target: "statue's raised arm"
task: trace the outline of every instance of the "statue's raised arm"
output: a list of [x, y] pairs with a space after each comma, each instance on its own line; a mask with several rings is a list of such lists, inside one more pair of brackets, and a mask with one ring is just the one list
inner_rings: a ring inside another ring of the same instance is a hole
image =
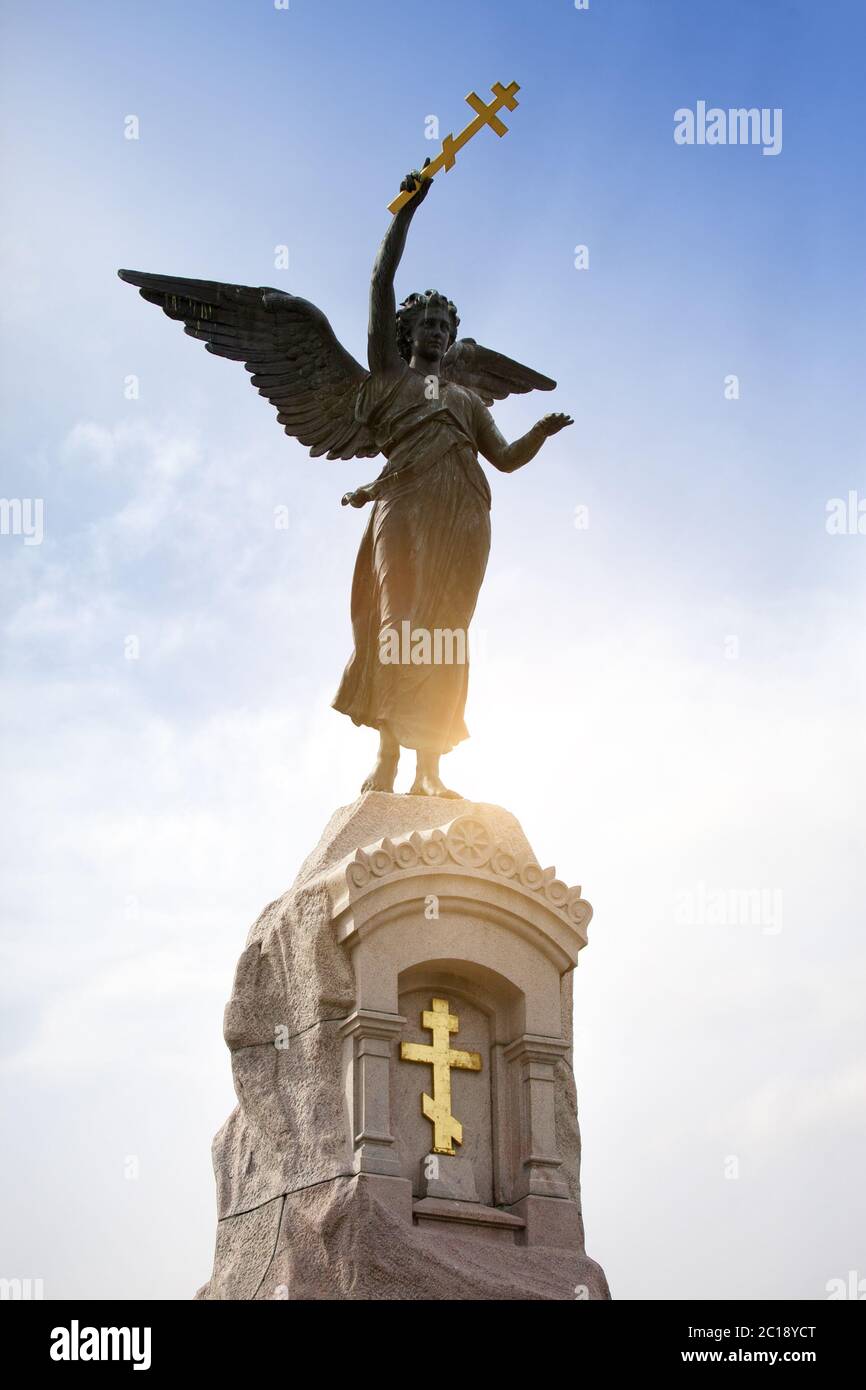
[[374, 265], [371, 279], [368, 333], [368, 364], [371, 372], [382, 372], [396, 369], [401, 363], [395, 328], [396, 320], [396, 304], [394, 280], [405, 246], [408, 229], [415, 212], [429, 193], [433, 179], [420, 179], [420, 171], [413, 171], [402, 180], [400, 190], [416, 191], [414, 197], [395, 214], [379, 249]]

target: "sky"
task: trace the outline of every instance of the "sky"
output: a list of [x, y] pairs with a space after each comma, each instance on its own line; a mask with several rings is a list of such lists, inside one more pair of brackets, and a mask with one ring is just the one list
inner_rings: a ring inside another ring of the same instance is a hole
[[[2, 1087], [9, 1124], [0, 1161], [0, 1276], [43, 1279], [46, 1297], [188, 1298], [209, 1277], [216, 1228], [209, 1142], [235, 1103], [221, 1016], [249, 924], [287, 887], [335, 808], [353, 801], [376, 742], [329, 707], [351, 648], [348, 587], [366, 514], [339, 506], [342, 493], [376, 475], [377, 461], [316, 461], [284, 434], [237, 364], [214, 359], [115, 277], [118, 266], [288, 290], [321, 306], [347, 349], [363, 358], [369, 274], [401, 177], [439, 147], [424, 135], [436, 115], [443, 135], [467, 123], [466, 92], [516, 80], [522, 89], [503, 140], [483, 130], [436, 182], [412, 226], [396, 292], [437, 287], [457, 303], [462, 333], [557, 378], [556, 393], [506, 400], [493, 413], [510, 439], [550, 409], [576, 420], [517, 475], [493, 475], [493, 549], [475, 620], [467, 740], [442, 765], [451, 786], [516, 814], [541, 862], [582, 888], [596, 910], [575, 981], [575, 1045], [587, 1247], [620, 1299], [826, 1299], [836, 1280], [866, 1279], [866, 945], [864, 911], [866, 469], [864, 465], [863, 6], [855, 0], [589, 0], [351, 3], [347, 0], [192, 0], [38, 6], [2, 3], [2, 498], [42, 504], [39, 532], [7, 516], [0, 539], [2, 583]], [[697, 106], [781, 110], [781, 148], [675, 142], [675, 113]]]

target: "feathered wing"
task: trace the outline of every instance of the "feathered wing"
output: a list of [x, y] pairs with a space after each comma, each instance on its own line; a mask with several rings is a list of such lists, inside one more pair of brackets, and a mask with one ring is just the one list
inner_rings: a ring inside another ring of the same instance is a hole
[[356, 391], [369, 374], [339, 343], [325, 315], [309, 301], [268, 287], [258, 288], [124, 270], [118, 271], [120, 278], [138, 287], [143, 298], [161, 308], [167, 316], [183, 323], [187, 334], [204, 342], [209, 352], [243, 363], [258, 391], [271, 402], [285, 431], [310, 449], [311, 455], [339, 459], [375, 456], [379, 451], [367, 428], [354, 417]]
[[442, 360], [442, 378], [472, 390], [489, 406], [513, 393], [525, 393], [532, 390], [553, 390], [557, 384], [554, 380], [497, 352], [479, 345], [472, 338], [456, 340]]

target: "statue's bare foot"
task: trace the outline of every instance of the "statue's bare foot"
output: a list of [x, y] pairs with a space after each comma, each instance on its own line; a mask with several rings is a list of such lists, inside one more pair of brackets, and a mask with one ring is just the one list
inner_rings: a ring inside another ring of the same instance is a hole
[[399, 761], [400, 745], [386, 727], [380, 731], [380, 740], [377, 758], [372, 770], [362, 784], [361, 792], [379, 791], [393, 793], [395, 779]]
[[460, 793], [449, 789], [445, 786], [439, 777], [429, 774], [418, 774], [408, 794], [413, 795], [442, 797], [452, 799], [463, 799]]
[[388, 746], [380, 747], [376, 762], [371, 772], [362, 783], [361, 792], [380, 791], [392, 793], [399, 760], [399, 746]]
[[380, 756], [371, 772], [362, 783], [361, 789], [362, 793], [373, 791], [393, 792], [397, 766], [397, 759], [384, 759]]

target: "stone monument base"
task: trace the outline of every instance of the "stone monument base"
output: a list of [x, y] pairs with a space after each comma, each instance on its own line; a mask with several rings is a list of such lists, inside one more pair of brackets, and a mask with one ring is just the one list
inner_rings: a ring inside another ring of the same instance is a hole
[[336, 813], [287, 894], [266, 908], [250, 932], [224, 1018], [238, 1105], [214, 1140], [218, 1225], [213, 1275], [196, 1297], [206, 1300], [576, 1300], [610, 1298], [604, 1272], [585, 1253], [579, 1177], [580, 1141], [572, 1060], [572, 977], [591, 914], [590, 904], [537, 861], [516, 819], [501, 808], [463, 801], [370, 793]]

